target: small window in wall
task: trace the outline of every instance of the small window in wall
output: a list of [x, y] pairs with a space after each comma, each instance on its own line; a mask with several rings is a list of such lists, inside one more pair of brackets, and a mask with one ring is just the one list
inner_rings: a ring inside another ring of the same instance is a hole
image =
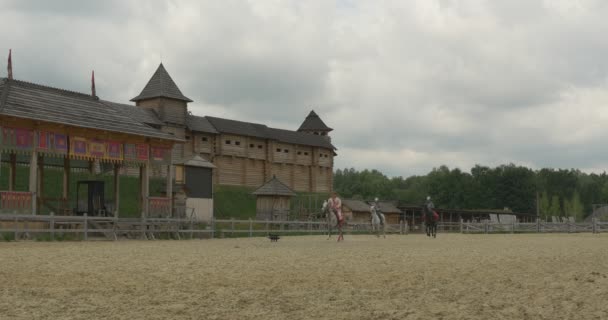
[[315, 135], [319, 135], [319, 133], [318, 132], [314, 132]]
[[186, 141], [187, 140], [190, 140], [190, 136], [185, 136]]
[[297, 154], [300, 155], [303, 153], [299, 151], [298, 150]]
[[307, 157], [308, 153], [309, 152], [304, 152], [304, 156], [305, 154]]
[[262, 145], [258, 145], [258, 149], [262, 149], [263, 148]]
[[240, 141], [235, 141], [235, 145], [240, 145]]
[[203, 137], [200, 139], [204, 142], [207, 142], [208, 140], [208, 138], [207, 137]]
[[227, 140], [226, 139], [225, 144], [230, 145], [231, 144], [231, 140]]
[[284, 149], [284, 153], [289, 153], [289, 150], [288, 149]]
[[279, 148], [276, 149], [277, 152], [281, 152], [281, 149]]
[[323, 156], [326, 158], [328, 158], [328, 155], [326, 154]]
[[319, 157], [322, 158], [323, 156], [323, 154], [319, 154]]
[[256, 146], [254, 144], [250, 144], [249, 146], [250, 148], [254, 148]]

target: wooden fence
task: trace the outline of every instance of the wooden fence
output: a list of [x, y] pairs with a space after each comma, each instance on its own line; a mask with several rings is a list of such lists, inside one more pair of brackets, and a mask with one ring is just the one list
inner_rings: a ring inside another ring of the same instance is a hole
[[[0, 240], [36, 239], [41, 240], [81, 240], [156, 239], [208, 238], [242, 236], [266, 236], [270, 234], [296, 234], [300, 235], [325, 234], [328, 232], [326, 221], [274, 221], [223, 219], [214, 219], [210, 221], [200, 221], [193, 218], [146, 218], [140, 219], [103, 217], [75, 216], [0, 214]], [[560, 232], [565, 233], [586, 232], [597, 233], [608, 232], [608, 222], [601, 222], [595, 219], [589, 223], [557, 223], [538, 221], [534, 223], [513, 223], [509, 224], [489, 222], [474, 223], [468, 222], [438, 223], [438, 232], [471, 233], [541, 233]], [[424, 232], [424, 226], [415, 226], [411, 228], [406, 224], [386, 224], [386, 234], [406, 234], [410, 232]], [[345, 234], [368, 234], [373, 233], [370, 223], [350, 223], [344, 227]]]

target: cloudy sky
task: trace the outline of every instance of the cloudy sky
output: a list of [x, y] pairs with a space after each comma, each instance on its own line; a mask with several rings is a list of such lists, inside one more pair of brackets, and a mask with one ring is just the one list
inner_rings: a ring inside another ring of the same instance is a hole
[[[339, 150], [335, 167], [376, 168], [391, 176], [422, 174], [442, 164], [467, 170], [476, 164], [497, 165], [510, 162], [533, 167], [575, 168], [602, 173], [608, 166], [608, 21], [608, 0], [481, 0], [359, 1], [355, 0], [147, 1], [44, 1], [4, 0], [0, 2], [0, 56], [5, 56], [12, 47], [15, 78], [88, 93], [91, 69], [96, 71], [97, 92], [102, 98], [125, 103], [140, 92], [161, 60], [184, 94], [195, 101], [190, 106], [193, 113], [258, 122], [281, 128], [296, 129], [313, 108], [334, 131], [331, 138]], [[6, 58], [2, 58], [0, 76], [5, 76]]]

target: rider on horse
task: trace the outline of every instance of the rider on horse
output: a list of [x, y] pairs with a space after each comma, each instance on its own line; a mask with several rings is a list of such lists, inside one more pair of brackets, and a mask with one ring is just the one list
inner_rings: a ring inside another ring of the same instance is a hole
[[[335, 214], [338, 228], [341, 228], [344, 222], [344, 216], [342, 213], [342, 206], [341, 199], [338, 197], [336, 192], [332, 192], [331, 195], [330, 199], [328, 200], [328, 204], [331, 211]], [[343, 236], [341, 232], [340, 233], [338, 237], [338, 241], [343, 240]]]
[[379, 219], [382, 226], [384, 224], [384, 220], [381, 217], [382, 212], [381, 209], [379, 201], [380, 200], [376, 197], [374, 200], [372, 207], [375, 209], [375, 212]]
[[336, 216], [337, 220], [339, 224], [344, 221], [344, 218], [342, 214], [342, 206], [341, 199], [338, 197], [336, 192], [332, 192], [331, 195], [330, 199], [328, 201], [328, 205], [330, 205], [331, 210]]

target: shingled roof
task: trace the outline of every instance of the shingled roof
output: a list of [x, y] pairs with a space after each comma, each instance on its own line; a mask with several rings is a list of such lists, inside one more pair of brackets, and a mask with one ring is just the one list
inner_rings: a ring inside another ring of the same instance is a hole
[[102, 101], [88, 94], [79, 93], [41, 85], [18, 80], [0, 78], [2, 91], [0, 95], [0, 115], [36, 120], [85, 128], [90, 128], [112, 132], [116, 132], [162, 139], [182, 141], [172, 135], [160, 131], [146, 124], [139, 118], [134, 118], [122, 109], [119, 104]]
[[163, 124], [159, 119], [157, 114], [153, 109], [143, 108], [131, 105], [102, 100], [101, 102], [110, 106], [134, 119], [137, 119], [146, 124], [154, 126], [162, 126]]
[[162, 63], [161, 63], [147, 84], [139, 95], [131, 100], [135, 102], [146, 99], [164, 97], [188, 102], [192, 102], [192, 100], [184, 96], [164, 67]]
[[370, 205], [369, 205], [365, 202], [361, 200], [347, 199], [342, 200], [342, 206], [347, 206], [351, 211], [356, 212], [370, 212]]
[[225, 133], [241, 135], [265, 139], [277, 140], [281, 142], [288, 143], [321, 147], [334, 150], [336, 149], [326, 137], [300, 132], [274, 128], [270, 128], [264, 125], [260, 124], [227, 119], [206, 116], [206, 118], [217, 131], [221, 133]]
[[297, 194], [273, 175], [273, 178], [260, 187], [251, 194], [256, 195], [264, 195], [285, 196], [294, 196]]
[[326, 131], [328, 132], [333, 130], [334, 129], [328, 127], [313, 110], [312, 110], [301, 125], [298, 131]]
[[193, 131], [201, 132], [206, 133], [210, 133], [217, 134], [218, 132], [215, 128], [206, 117], [195, 116], [193, 115], [188, 115], [186, 119], [186, 124], [189, 129]]

